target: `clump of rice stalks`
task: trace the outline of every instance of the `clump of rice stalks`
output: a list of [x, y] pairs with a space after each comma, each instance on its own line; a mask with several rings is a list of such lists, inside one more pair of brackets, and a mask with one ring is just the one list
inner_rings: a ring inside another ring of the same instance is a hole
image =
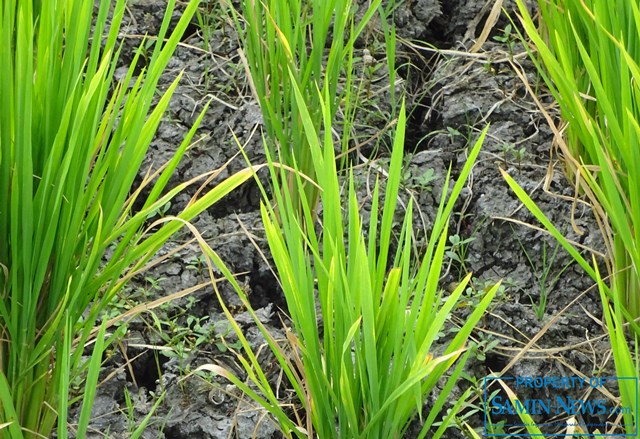
[[620, 297], [619, 303], [624, 305], [628, 319], [640, 317], [640, 65], [640, 45], [637, 40], [640, 29], [640, 11], [637, 2], [622, 0], [553, 1], [540, 1], [541, 29], [537, 29], [523, 2], [518, 2], [523, 23], [528, 35], [536, 46], [541, 64], [539, 68], [558, 103], [567, 126], [564, 153], [569, 172], [601, 209], [597, 209], [608, 248], [610, 284], [612, 292]]
[[[560, 107], [564, 119], [567, 123], [566, 139], [558, 139], [563, 151], [569, 173], [593, 204], [608, 249], [607, 278], [601, 276], [595, 258], [588, 262], [546, 217], [529, 197], [507, 173], [503, 174], [509, 185], [532, 213], [598, 284], [603, 303], [605, 321], [609, 331], [618, 377], [640, 377], [637, 356], [629, 347], [623, 331], [625, 320], [634, 330], [633, 336], [637, 351], [640, 328], [636, 321], [640, 316], [640, 68], [640, 45], [637, 40], [640, 29], [640, 8], [637, 2], [623, 0], [539, 1], [541, 21], [539, 30], [535, 25], [523, 1], [518, 0], [521, 20], [528, 35], [537, 48], [538, 56], [533, 58]], [[638, 396], [637, 382], [620, 380], [620, 395], [625, 418], [621, 428], [628, 436], [639, 437], [634, 411]]]
[[[301, 91], [308, 109], [310, 120], [317, 132], [321, 128], [323, 116], [320, 101], [316, 88], [321, 84], [324, 95], [330, 96], [325, 103], [334, 123], [336, 114], [340, 110], [344, 119], [342, 129], [345, 134], [349, 132], [357, 103], [352, 84], [354, 63], [354, 44], [381, 5], [381, 0], [370, 1], [358, 22], [356, 18], [357, 6], [353, 0], [295, 0], [291, 1], [271, 0], [248, 0], [242, 2], [241, 15], [230, 8], [243, 41], [243, 46], [251, 77], [251, 82], [263, 113], [265, 127], [269, 140], [266, 145], [272, 157], [279, 155], [282, 164], [297, 168], [313, 180], [315, 171], [310, 146], [305, 135], [300, 113], [296, 104], [294, 83]], [[394, 77], [395, 40], [390, 26], [384, 26], [387, 49], [390, 61], [390, 79]], [[315, 208], [319, 195], [314, 185], [306, 183], [303, 187], [307, 201]], [[297, 185], [289, 179], [288, 188], [292, 193], [296, 204], [301, 203]], [[344, 136], [341, 148], [346, 152], [348, 136]]]
[[[278, 399], [258, 361], [231, 314], [225, 310], [243, 345], [243, 351], [238, 357], [247, 372], [250, 384], [243, 382], [230, 371], [215, 365], [201, 367], [225, 376], [275, 416], [287, 437], [357, 438], [381, 438], [400, 437], [417, 415], [423, 423], [422, 438], [429, 432], [439, 438], [463, 402], [464, 397], [456, 404], [435, 432], [431, 431], [468, 355], [464, 344], [499, 287], [490, 288], [451, 341], [435, 354], [436, 340], [470, 279], [469, 274], [447, 298], [438, 287], [447, 241], [447, 226], [453, 207], [478, 154], [486, 131], [479, 138], [449, 196], [444, 189], [430, 240], [423, 259], [417, 261], [412, 258], [412, 206], [410, 202], [404, 216], [398, 251], [392, 256], [390, 249], [402, 171], [405, 119], [404, 106], [400, 112], [383, 202], [377, 182], [374, 189], [370, 221], [365, 225], [355, 193], [353, 175], [348, 176], [346, 202], [341, 191], [331, 130], [331, 113], [324, 103], [330, 96], [320, 100], [324, 118], [324, 136], [319, 137], [300, 90], [294, 85], [296, 102], [309, 146], [320, 196], [322, 233], [318, 235], [315, 215], [304, 199], [300, 211], [291, 194], [279, 186], [288, 172], [299, 189], [307, 177], [275, 163], [271, 167], [272, 182], [276, 188], [277, 213], [271, 208], [266, 193], [262, 211], [267, 237], [287, 303], [293, 327], [288, 336], [289, 354], [254, 316], [304, 409], [305, 416], [291, 418]], [[430, 413], [422, 414], [423, 401], [449, 370], [451, 374]], [[248, 307], [248, 299], [227, 270], [227, 275]]]
[[[190, 204], [173, 223], [167, 218], [146, 229], [145, 221], [188, 185], [181, 185], [162, 195], [168, 180], [195, 134], [195, 125], [163, 171], [156, 174], [157, 180], [139, 212], [132, 212], [132, 207], [141, 190], [132, 187], [145, 154], [181, 76], [177, 77], [153, 107], [158, 81], [199, 3], [191, 0], [171, 35], [167, 31], [176, 1], [170, 0], [161, 29], [146, 68], [134, 79], [141, 52], [137, 52], [123, 80], [113, 79], [119, 52], [117, 41], [126, 1], [41, 1], [5, 0], [0, 6], [0, 438], [49, 438], [57, 422], [58, 438], [66, 438], [70, 383], [88, 373], [76, 437], [85, 437], [104, 348], [109, 342], [105, 324], [99, 325], [99, 315], [130, 277], [141, 270], [160, 247], [185, 223], [252, 175], [250, 170], [232, 177]], [[82, 357], [85, 346], [90, 346], [94, 336], [93, 355], [88, 365]], [[112, 254], [107, 263], [103, 262], [108, 248]]]

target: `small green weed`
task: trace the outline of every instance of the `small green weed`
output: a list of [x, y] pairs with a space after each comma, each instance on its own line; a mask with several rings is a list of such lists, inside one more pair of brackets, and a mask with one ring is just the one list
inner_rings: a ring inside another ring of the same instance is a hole
[[462, 137], [466, 139], [466, 136], [464, 135], [458, 130], [452, 127], [448, 126], [446, 128], [449, 138], [452, 142], [455, 138], [460, 137]]
[[197, 317], [190, 315], [187, 316], [184, 323], [179, 323], [180, 317], [175, 315], [170, 318], [164, 319], [159, 318], [155, 312], [148, 312], [153, 321], [153, 326], [156, 330], [158, 335], [169, 349], [164, 349], [160, 351], [162, 355], [171, 358], [176, 358], [180, 360], [184, 360], [188, 358], [190, 353], [203, 344], [208, 343], [214, 340], [214, 326], [208, 321], [210, 316]]
[[[470, 384], [470, 392], [475, 397], [468, 400], [474, 400], [479, 402], [465, 402], [460, 414], [455, 419], [457, 427], [468, 437], [475, 439], [475, 438], [484, 436], [486, 431], [487, 435], [501, 435], [506, 436], [505, 425], [507, 421], [503, 420], [497, 422], [492, 419], [490, 411], [484, 406], [484, 401], [490, 401], [500, 392], [499, 388], [486, 395], [484, 388], [484, 379], [464, 373], [463, 372], [460, 376]], [[485, 421], [482, 426], [473, 430], [468, 421], [477, 416], [483, 417]]]
[[541, 268], [534, 263], [526, 249], [520, 240], [518, 241], [523, 251], [529, 264], [534, 271], [537, 277], [539, 293], [539, 299], [537, 305], [531, 296], [530, 299], [537, 318], [542, 321], [543, 320], [549, 294], [562, 275], [575, 261], [571, 260], [554, 274], [552, 274], [558, 251], [560, 248], [560, 243], [556, 244], [550, 257], [549, 257], [547, 244], [543, 240]]
[[463, 272], [468, 272], [465, 264], [468, 246], [472, 242], [475, 240], [475, 237], [471, 237], [463, 239], [459, 235], [456, 234], [449, 236], [449, 242], [450, 244], [445, 252], [445, 255], [452, 260], [460, 264]]
[[474, 340], [470, 342], [470, 346], [472, 349], [475, 356], [478, 361], [483, 362], [486, 360], [486, 355], [491, 351], [497, 346], [499, 345], [500, 341], [494, 337], [482, 331], [479, 331], [478, 336]]
[[203, 254], [188, 260], [185, 268], [196, 272], [198, 276], [204, 275], [207, 269], [206, 258]]
[[402, 182], [403, 186], [409, 189], [415, 189], [426, 190], [430, 191], [432, 187], [431, 183], [435, 181], [437, 177], [433, 168], [428, 168], [424, 169], [415, 171], [411, 169], [407, 169], [403, 170], [402, 178]]
[[509, 160], [516, 160], [518, 164], [518, 169], [521, 170], [522, 162], [526, 156], [526, 148], [524, 147], [517, 148], [517, 146], [513, 143], [504, 143], [501, 148], [503, 155], [503, 163], [506, 169], [509, 165]]
[[[484, 296], [496, 283], [496, 281], [488, 279], [481, 280], [473, 279], [469, 286], [465, 290], [458, 304], [458, 308], [462, 308], [467, 307], [473, 309], [478, 305]], [[518, 287], [511, 277], [509, 277], [501, 281], [494, 300], [497, 303], [503, 302], [509, 299], [509, 291]], [[455, 282], [453, 286], [458, 284]]]
[[151, 297], [162, 290], [161, 282], [162, 282], [168, 278], [163, 277], [157, 278], [150, 276], [145, 276], [144, 279], [145, 285], [137, 289], [142, 295], [143, 298], [146, 299]]
[[[157, 397], [154, 403], [142, 420], [138, 422], [136, 418], [136, 402], [134, 402], [128, 389], [125, 386], [124, 390], [125, 406], [126, 410], [125, 414], [127, 419], [127, 428], [129, 435], [128, 437], [132, 439], [137, 439], [141, 437], [143, 433], [148, 427], [152, 418], [163, 399], [165, 395], [164, 393]], [[146, 398], [145, 393], [139, 394], [138, 394], [137, 398]]]
[[508, 50], [510, 55], [513, 55], [516, 42], [517, 42], [517, 34], [513, 33], [513, 29], [511, 24], [507, 24], [504, 29], [502, 35], [498, 35], [493, 37], [494, 40], [503, 44], [507, 45]]

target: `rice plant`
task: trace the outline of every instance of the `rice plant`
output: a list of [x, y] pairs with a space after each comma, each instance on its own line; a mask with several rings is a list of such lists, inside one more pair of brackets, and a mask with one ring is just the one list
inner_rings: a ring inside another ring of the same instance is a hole
[[[470, 152], [469, 159], [448, 196], [444, 189], [430, 240], [423, 259], [413, 259], [412, 230], [412, 203], [404, 213], [399, 243], [395, 255], [391, 254], [393, 228], [402, 173], [405, 118], [404, 105], [400, 112], [390, 165], [384, 191], [376, 181], [369, 218], [365, 222], [356, 195], [352, 172], [346, 176], [346, 195], [342, 193], [331, 131], [331, 112], [324, 102], [331, 98], [326, 91], [320, 102], [324, 119], [323, 135], [317, 131], [301, 90], [294, 85], [296, 102], [312, 157], [322, 210], [320, 234], [313, 210], [304, 198], [301, 211], [288, 190], [281, 190], [280, 182], [292, 179], [300, 189], [308, 177], [300, 171], [271, 162], [271, 181], [276, 187], [277, 213], [272, 207], [265, 192], [261, 209], [267, 237], [284, 293], [293, 327], [287, 334], [289, 352], [273, 338], [254, 314], [254, 318], [263, 333], [302, 405], [302, 413], [284, 409], [261, 366], [231, 314], [225, 311], [243, 345], [238, 357], [248, 376], [250, 386], [227, 369], [212, 365], [201, 367], [225, 376], [275, 416], [286, 437], [357, 438], [380, 438], [401, 437], [413, 419], [419, 418], [423, 426], [420, 438], [429, 433], [440, 438], [464, 400], [458, 401], [436, 430], [432, 430], [470, 351], [465, 346], [466, 340], [496, 293], [498, 285], [490, 288], [448, 344], [437, 348], [437, 340], [470, 279], [468, 274], [448, 297], [438, 287], [447, 241], [447, 227], [453, 207], [478, 154], [486, 131], [480, 137]], [[430, 412], [422, 414], [423, 402], [449, 370], [450, 376]], [[228, 271], [227, 275], [248, 307], [248, 300]]]
[[[640, 377], [637, 352], [640, 328], [636, 321], [640, 316], [640, 186], [640, 78], [638, 33], [640, 29], [640, 8], [637, 2], [621, 0], [539, 1], [540, 27], [536, 27], [523, 1], [517, 0], [521, 21], [537, 52], [533, 59], [559, 105], [566, 124], [566, 139], [559, 139], [569, 176], [579, 184], [583, 192], [593, 204], [608, 249], [607, 276], [601, 276], [596, 259], [587, 261], [548, 219], [519, 185], [504, 171], [503, 176], [522, 202], [597, 283], [603, 303], [604, 319], [610, 336], [617, 374], [621, 377]], [[638, 391], [636, 382], [621, 380], [620, 385], [621, 406], [628, 409], [637, 406]], [[637, 413], [624, 413], [622, 429], [628, 437], [639, 437]], [[629, 346], [624, 329], [625, 322], [631, 326], [635, 352]]]
[[[229, 7], [241, 36], [252, 87], [261, 107], [266, 131], [269, 141], [266, 146], [273, 158], [279, 153], [282, 164], [299, 169], [313, 180], [315, 171], [309, 146], [295, 98], [294, 83], [299, 87], [305, 99], [311, 121], [317, 132], [321, 128], [323, 116], [316, 87], [321, 86], [323, 93], [331, 97], [324, 103], [328, 108], [333, 122], [339, 109], [343, 116], [342, 131], [348, 134], [357, 104], [353, 89], [354, 44], [380, 6], [381, 0], [368, 1], [360, 19], [356, 20], [357, 4], [352, 0], [294, 0], [290, 1], [272, 0], [248, 0], [242, 2], [241, 14]], [[307, 183], [303, 185], [306, 199], [315, 207], [319, 195], [314, 185]], [[384, 26], [390, 60], [394, 59], [395, 42], [391, 26]], [[289, 181], [289, 189], [294, 195], [295, 203], [300, 204], [297, 185]], [[347, 150], [349, 136], [343, 136], [344, 142], [340, 146], [343, 151]], [[391, 66], [390, 77], [394, 78], [395, 71]]]
[[[104, 348], [116, 334], [108, 334], [106, 323], [100, 324], [100, 313], [130, 277], [139, 272], [161, 246], [190, 219], [253, 175], [250, 169], [233, 176], [198, 199], [194, 199], [175, 221], [165, 217], [147, 228], [146, 221], [193, 181], [164, 192], [169, 178], [191, 142], [204, 110], [165, 169], [147, 177], [141, 187], [132, 187], [145, 154], [180, 78], [180, 74], [157, 99], [157, 83], [199, 3], [190, 0], [172, 32], [167, 33], [176, 1], [169, 1], [157, 44], [153, 46], [147, 65], [137, 74], [142, 52], [138, 50], [124, 78], [116, 82], [114, 75], [120, 53], [118, 38], [126, 1], [41, 1], [5, 0], [0, 5], [0, 438], [49, 438], [57, 423], [58, 438], [66, 438], [70, 383], [86, 374], [81, 413], [75, 436], [85, 438]], [[133, 210], [134, 202], [153, 177], [155, 182], [138, 212]], [[83, 358], [85, 346], [94, 352], [88, 364]]]
[[536, 48], [541, 62], [540, 70], [560, 107], [564, 119], [567, 123], [565, 157], [570, 177], [575, 175], [585, 191], [602, 210], [600, 219], [608, 248], [610, 284], [612, 292], [618, 295], [631, 320], [640, 316], [640, 196], [640, 46], [637, 39], [640, 28], [640, 7], [637, 2], [624, 0], [540, 1], [541, 26], [538, 31], [522, 0], [518, 2], [523, 25]]

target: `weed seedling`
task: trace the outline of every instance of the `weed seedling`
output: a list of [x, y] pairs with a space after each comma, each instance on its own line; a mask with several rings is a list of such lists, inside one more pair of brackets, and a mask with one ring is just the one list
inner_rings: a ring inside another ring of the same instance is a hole
[[135, 410], [134, 405], [129, 392], [125, 386], [124, 390], [124, 394], [126, 409], [126, 413], [128, 429], [129, 432], [133, 431], [135, 426]]
[[508, 166], [508, 157], [511, 152], [515, 149], [515, 145], [512, 143], [506, 143], [502, 145], [503, 161], [504, 167], [507, 168]]
[[162, 291], [162, 286], [159, 284], [166, 279], [165, 277], [157, 278], [157, 279], [153, 277], [149, 276], [145, 276], [144, 281], [145, 279], [145, 287], [138, 288], [145, 298], [149, 296], [156, 292]]
[[539, 271], [520, 240], [518, 241], [526, 257], [529, 264], [536, 274], [540, 296], [537, 305], [531, 297], [530, 298], [536, 316], [539, 320], [543, 319], [550, 290], [554, 287], [560, 277], [575, 260], [570, 260], [563, 268], [550, 278], [552, 269], [554, 265], [560, 245], [558, 242], [549, 258], [548, 253], [548, 248], [546, 242], [543, 242], [542, 257], [542, 269]]
[[470, 343], [470, 345], [472, 348], [478, 361], [483, 362], [486, 360], [486, 354], [492, 350], [499, 344], [499, 340], [484, 332], [480, 332], [476, 340]]
[[472, 237], [463, 239], [458, 235], [457, 234], [449, 236], [449, 241], [451, 245], [446, 249], [445, 253], [449, 258], [459, 263], [465, 273], [467, 270], [465, 264], [467, 250], [468, 246], [476, 238]]
[[370, 50], [365, 48], [363, 51], [362, 61], [366, 77], [366, 95], [369, 99], [371, 95], [371, 87], [375, 71], [379, 68], [374, 57], [371, 54]]
[[435, 173], [433, 168], [428, 168], [423, 172], [414, 176], [414, 180], [417, 187], [424, 189], [429, 189], [431, 188], [430, 184], [436, 179]]
[[415, 172], [410, 169], [404, 169], [402, 175], [403, 184], [406, 188], [411, 189], [431, 190], [431, 183], [437, 179], [435, 172], [433, 168], [426, 168], [428, 169], [420, 170], [422, 172]]
[[230, 323], [226, 320], [217, 321], [213, 324], [215, 336], [215, 345], [219, 351], [224, 353], [229, 350], [229, 348], [236, 350], [242, 349], [242, 347], [239, 341], [231, 343], [226, 339], [229, 337], [233, 337], [234, 335], [233, 329]]
[[188, 262], [186, 266], [187, 269], [195, 271], [199, 276], [205, 274], [206, 264], [206, 260], [205, 256], [201, 255], [200, 256], [192, 258]]
[[[132, 439], [137, 439], [141, 437], [142, 433], [146, 431], [149, 424], [158, 407], [164, 398], [165, 394], [155, 395], [154, 392], [149, 392], [149, 396], [156, 400], [150, 409], [148, 414], [138, 423], [136, 421], [136, 402], [134, 402], [126, 386], [124, 389], [124, 394], [126, 410], [125, 415], [127, 419], [127, 423], [128, 437]], [[142, 387], [136, 397], [145, 404], [147, 397]], [[109, 437], [108, 435], [104, 437]]]
[[502, 145], [503, 160], [504, 168], [508, 167], [509, 159], [516, 160], [518, 164], [518, 170], [521, 171], [522, 162], [526, 155], [526, 147], [516, 148], [516, 144], [510, 143], [506, 143]]
[[147, 217], [147, 219], [151, 219], [158, 215], [162, 218], [164, 218], [167, 214], [172, 205], [170, 201], [166, 203], [155, 212], [150, 213]]
[[148, 313], [152, 317], [157, 334], [169, 349], [162, 350], [161, 353], [170, 358], [176, 358], [180, 360], [184, 360], [188, 358], [190, 352], [205, 343], [210, 341], [214, 338], [213, 333], [213, 326], [208, 322], [209, 316], [197, 317], [191, 315], [187, 316], [185, 324], [178, 324], [178, 316], [166, 319], [161, 319], [158, 315], [153, 312]]
[[[464, 409], [461, 414], [455, 417], [456, 425], [466, 436], [474, 439], [480, 437], [477, 430], [473, 429], [468, 422], [473, 416], [478, 414], [486, 419], [486, 424], [479, 429], [482, 435], [486, 431], [488, 435], [506, 436], [505, 426], [506, 420], [502, 420], [498, 422], [494, 422], [490, 415], [492, 410], [487, 405], [501, 391], [498, 388], [485, 396], [484, 379], [464, 373], [460, 376], [465, 380], [470, 383], [470, 392], [475, 395], [475, 401], [480, 401], [479, 403], [465, 402]], [[486, 405], [481, 401], [487, 401]]]
[[456, 129], [449, 126], [446, 127], [450, 142], [453, 143], [455, 138], [457, 137], [461, 137], [466, 138], [461, 132]]
[[515, 38], [512, 32], [512, 25], [508, 24], [504, 29], [502, 35], [495, 36], [493, 37], [495, 41], [500, 42], [506, 45], [508, 49], [510, 55], [513, 56], [515, 44]]
[[526, 147], [522, 147], [518, 149], [514, 149], [512, 153], [513, 153], [514, 158], [517, 160], [518, 164], [518, 171], [521, 172], [522, 168], [521, 170], [522, 161], [524, 158], [526, 154]]

